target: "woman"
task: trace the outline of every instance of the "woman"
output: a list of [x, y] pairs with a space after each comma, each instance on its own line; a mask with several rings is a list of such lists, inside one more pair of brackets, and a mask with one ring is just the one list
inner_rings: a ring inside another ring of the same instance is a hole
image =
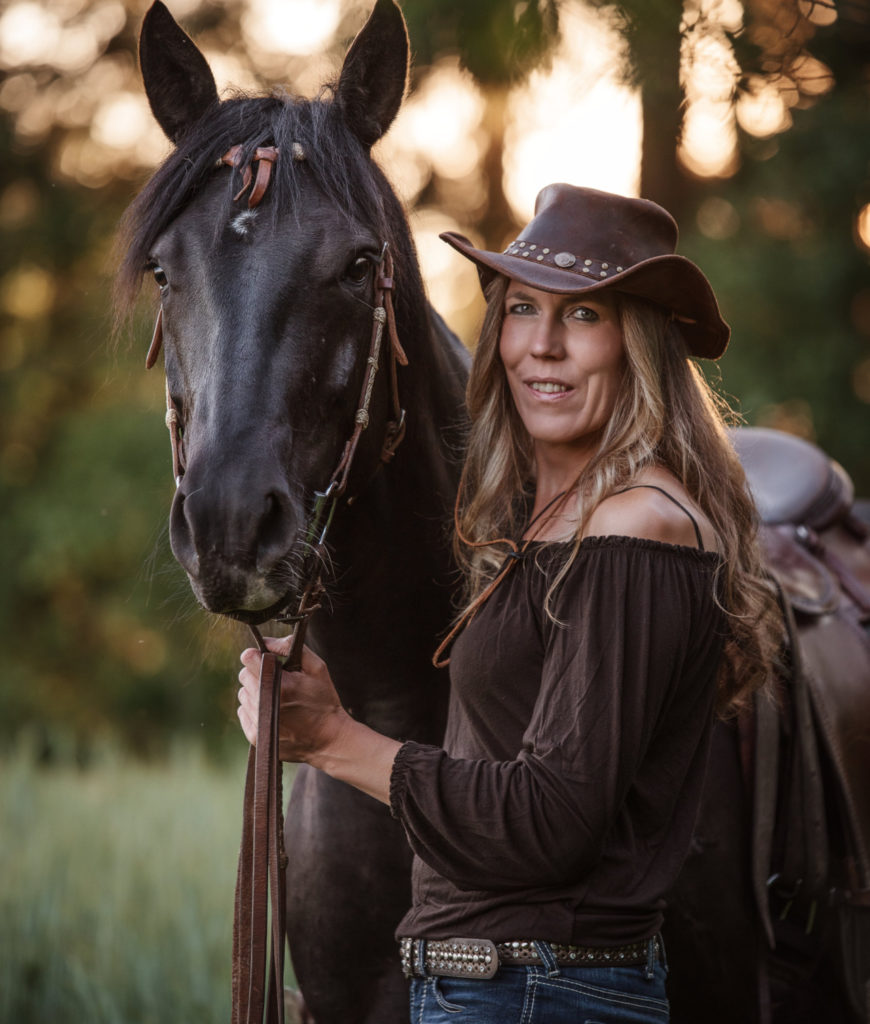
[[[309, 763], [390, 805], [414, 849], [413, 905], [398, 929], [406, 973], [412, 977], [413, 1021], [662, 1021], [668, 1018], [660, 928], [664, 901], [687, 852], [701, 791], [713, 714], [736, 707], [766, 678], [775, 631], [773, 607], [754, 542], [754, 511], [714, 400], [688, 355], [718, 358], [730, 336], [707, 279], [695, 265], [674, 253], [677, 231], [673, 218], [654, 203], [566, 185], [551, 185], [539, 195], [534, 218], [503, 254], [480, 251], [459, 234], [442, 237], [478, 265], [488, 310], [467, 390], [472, 425], [457, 514], [457, 547], [469, 581], [466, 606], [451, 636], [451, 708], [443, 749], [393, 741], [352, 720], [339, 705], [324, 662], [306, 650], [302, 672], [283, 676], [294, 703], [282, 719], [282, 758]], [[243, 655], [239, 716], [248, 739], [255, 741], [259, 656], [251, 649]]]

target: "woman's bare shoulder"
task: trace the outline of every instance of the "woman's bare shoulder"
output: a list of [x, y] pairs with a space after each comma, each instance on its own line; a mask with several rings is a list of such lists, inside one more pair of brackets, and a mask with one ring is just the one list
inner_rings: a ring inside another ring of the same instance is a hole
[[660, 471], [640, 478], [628, 489], [609, 496], [597, 506], [590, 517], [585, 530], [586, 536], [628, 536], [691, 547], [699, 547], [694, 525], [688, 513], [695, 518], [701, 531], [705, 549], [716, 550], [715, 537], [709, 523], [700, 511], [692, 503], [677, 480], [668, 473]]

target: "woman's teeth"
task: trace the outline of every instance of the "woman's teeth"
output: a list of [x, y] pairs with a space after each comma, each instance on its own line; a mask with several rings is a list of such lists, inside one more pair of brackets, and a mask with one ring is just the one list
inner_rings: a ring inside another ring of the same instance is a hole
[[544, 393], [556, 393], [569, 391], [569, 389], [566, 385], [550, 382], [531, 382], [531, 389]]

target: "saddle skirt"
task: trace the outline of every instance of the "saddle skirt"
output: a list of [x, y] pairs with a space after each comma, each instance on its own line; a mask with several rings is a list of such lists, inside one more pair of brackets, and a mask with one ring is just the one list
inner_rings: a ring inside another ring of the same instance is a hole
[[[843, 898], [870, 905], [870, 528], [853, 513], [854, 488], [846, 472], [814, 445], [793, 436], [762, 428], [737, 428], [731, 434], [762, 520], [760, 538], [768, 568], [781, 590], [791, 649], [791, 672], [784, 699], [786, 725], [758, 709], [756, 728], [756, 804], [761, 799], [782, 821], [783, 809], [801, 818], [800, 826], [790, 828], [791, 848], [779, 851], [795, 877], [787, 880], [786, 891], [805, 885], [821, 900], [829, 887], [828, 863], [831, 821], [840, 821], [847, 869]], [[774, 840], [774, 822], [764, 820], [764, 809], [756, 806], [753, 863], [758, 903], [772, 943], [773, 937], [769, 905]], [[784, 729], [788, 735], [790, 765], [783, 765], [779, 748]]]

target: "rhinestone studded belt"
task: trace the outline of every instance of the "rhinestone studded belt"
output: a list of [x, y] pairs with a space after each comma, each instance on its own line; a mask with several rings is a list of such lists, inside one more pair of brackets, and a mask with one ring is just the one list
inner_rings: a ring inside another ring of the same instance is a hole
[[[400, 939], [400, 955], [405, 976], [438, 976], [474, 979], [488, 979], [493, 977], [500, 966], [543, 965], [532, 941], [522, 940], [495, 943], [485, 939], [456, 938], [444, 940], [413, 939], [408, 937]], [[548, 943], [559, 966], [629, 966], [647, 963], [649, 940], [639, 942], [617, 947], [593, 947]], [[659, 959], [661, 955], [660, 938], [654, 937], [654, 958]]]

